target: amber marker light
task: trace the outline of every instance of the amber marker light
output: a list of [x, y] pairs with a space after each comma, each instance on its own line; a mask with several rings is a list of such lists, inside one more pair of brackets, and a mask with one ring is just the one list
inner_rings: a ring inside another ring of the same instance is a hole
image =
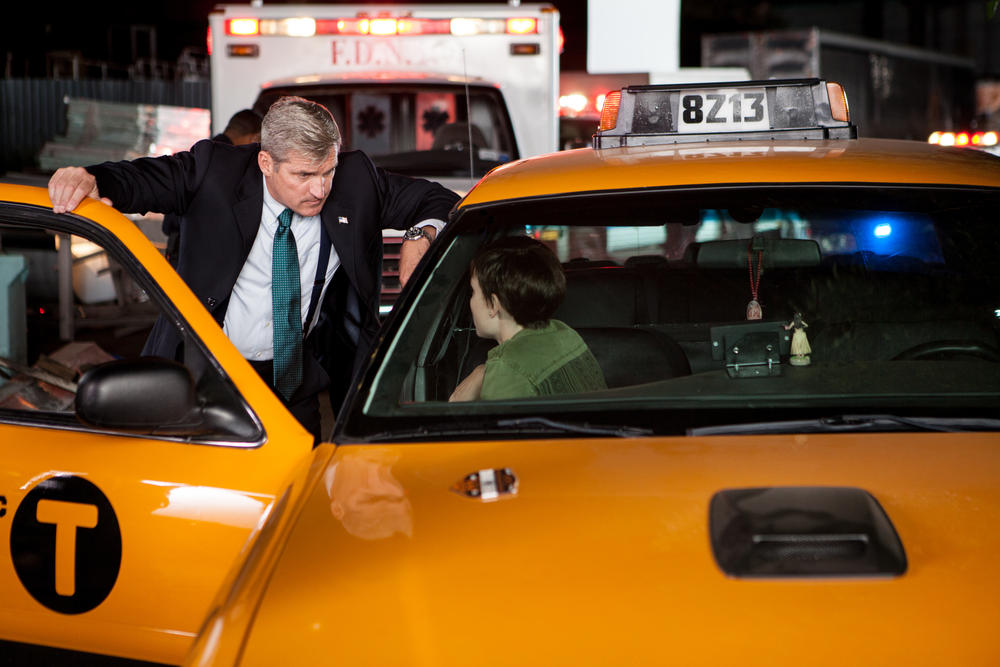
[[831, 115], [834, 120], [845, 122], [849, 122], [849, 111], [847, 99], [842, 86], [838, 83], [832, 82], [827, 82], [827, 88], [831, 111]]
[[609, 130], [615, 128], [617, 124], [617, 118], [621, 100], [621, 90], [609, 92], [605, 97], [604, 104], [601, 113], [601, 117], [599, 127], [599, 131]]

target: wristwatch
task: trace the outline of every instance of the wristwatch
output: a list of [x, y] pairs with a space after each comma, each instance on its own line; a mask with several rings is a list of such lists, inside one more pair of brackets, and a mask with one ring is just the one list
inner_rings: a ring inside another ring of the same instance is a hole
[[403, 236], [403, 240], [408, 241], [414, 241], [422, 239], [426, 239], [429, 243], [434, 240], [425, 227], [411, 227], [406, 230]]

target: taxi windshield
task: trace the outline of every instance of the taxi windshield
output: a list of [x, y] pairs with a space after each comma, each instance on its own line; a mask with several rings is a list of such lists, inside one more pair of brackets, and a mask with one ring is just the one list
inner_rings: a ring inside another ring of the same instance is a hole
[[401, 174], [429, 177], [468, 177], [470, 172], [470, 145], [472, 149], [471, 170], [477, 178], [496, 166], [517, 158], [510, 119], [499, 91], [491, 88], [419, 83], [391, 85], [382, 83], [377, 85], [351, 84], [322, 86], [314, 85], [272, 89], [261, 95], [254, 108], [263, 113], [279, 96], [292, 94], [308, 98], [326, 106], [334, 116], [343, 135], [342, 151], [363, 150], [382, 168]]
[[[867, 185], [767, 186], [689, 188], [563, 196], [468, 207], [447, 230], [429, 273], [389, 329], [387, 343], [364, 388], [367, 400], [353, 424], [428, 423], [466, 429], [495, 417], [530, 415], [589, 423], [640, 426], [653, 432], [676, 433], [712, 424], [824, 417], [849, 413], [984, 417], [1000, 410], [1000, 261], [1000, 193], [988, 189]], [[551, 317], [580, 336], [599, 365], [607, 387], [546, 388], [538, 356], [514, 357], [508, 341], [502, 355], [533, 367], [522, 369], [538, 391], [519, 396], [452, 401], [456, 387], [478, 367], [500, 356], [497, 339], [483, 333], [471, 310], [470, 264], [483, 247], [509, 236], [534, 238], [554, 254], [565, 276], [565, 293]]]

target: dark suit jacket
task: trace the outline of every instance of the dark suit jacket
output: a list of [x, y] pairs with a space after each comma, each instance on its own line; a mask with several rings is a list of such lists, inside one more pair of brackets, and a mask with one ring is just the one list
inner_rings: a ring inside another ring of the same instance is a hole
[[[172, 234], [178, 234], [180, 226], [180, 217], [174, 214], [165, 214], [162, 224], [162, 232], [169, 237]], [[220, 133], [212, 137], [211, 140], [231, 145], [233, 144], [232, 140], [224, 133]]]
[[[330, 375], [333, 409], [337, 409], [354, 374], [360, 369], [379, 326], [378, 301], [381, 280], [382, 230], [386, 228], [405, 229], [427, 218], [446, 219], [459, 196], [439, 184], [392, 174], [377, 168], [365, 154], [355, 151], [340, 154], [331, 192], [320, 217], [341, 262], [324, 300], [321, 323], [308, 338], [303, 384], [296, 396], [308, 395], [322, 389]], [[100, 196], [110, 198], [116, 208], [124, 212], [156, 211], [184, 216], [177, 271], [219, 323], [223, 323], [230, 294], [249, 253], [259, 227], [263, 204], [263, 177], [257, 163], [259, 145], [234, 146], [203, 139], [187, 151], [168, 156], [107, 163], [87, 168], [96, 177]], [[161, 315], [148, 338], [143, 354], [179, 359], [181, 340], [175, 327]]]

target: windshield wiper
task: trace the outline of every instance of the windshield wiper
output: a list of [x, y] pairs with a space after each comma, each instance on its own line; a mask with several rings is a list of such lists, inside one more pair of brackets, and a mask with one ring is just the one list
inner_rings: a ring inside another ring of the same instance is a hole
[[638, 437], [652, 435], [653, 430], [628, 426], [592, 426], [586, 423], [564, 422], [541, 417], [527, 417], [501, 420], [497, 422], [497, 426], [543, 426], [554, 430], [575, 433], [621, 437]]
[[796, 420], [707, 426], [688, 429], [686, 435], [693, 436], [740, 434], [824, 433], [893, 430], [888, 427], [904, 427], [908, 430], [951, 432], [1000, 430], [1000, 419], [972, 418], [908, 417], [888, 414], [875, 414], [871, 415], [841, 415], [808, 420]]
[[498, 420], [487, 425], [481, 424], [474, 424], [459, 426], [450, 425], [444, 428], [423, 426], [405, 430], [389, 430], [367, 436], [338, 440], [342, 443], [351, 442], [395, 442], [409, 440], [460, 439], [472, 437], [504, 437], [512, 434], [529, 435], [544, 433], [577, 433], [589, 435], [620, 437], [636, 437], [652, 435], [652, 430], [626, 426], [614, 426], [592, 425], [586, 423], [564, 422], [541, 417], [524, 417]]

